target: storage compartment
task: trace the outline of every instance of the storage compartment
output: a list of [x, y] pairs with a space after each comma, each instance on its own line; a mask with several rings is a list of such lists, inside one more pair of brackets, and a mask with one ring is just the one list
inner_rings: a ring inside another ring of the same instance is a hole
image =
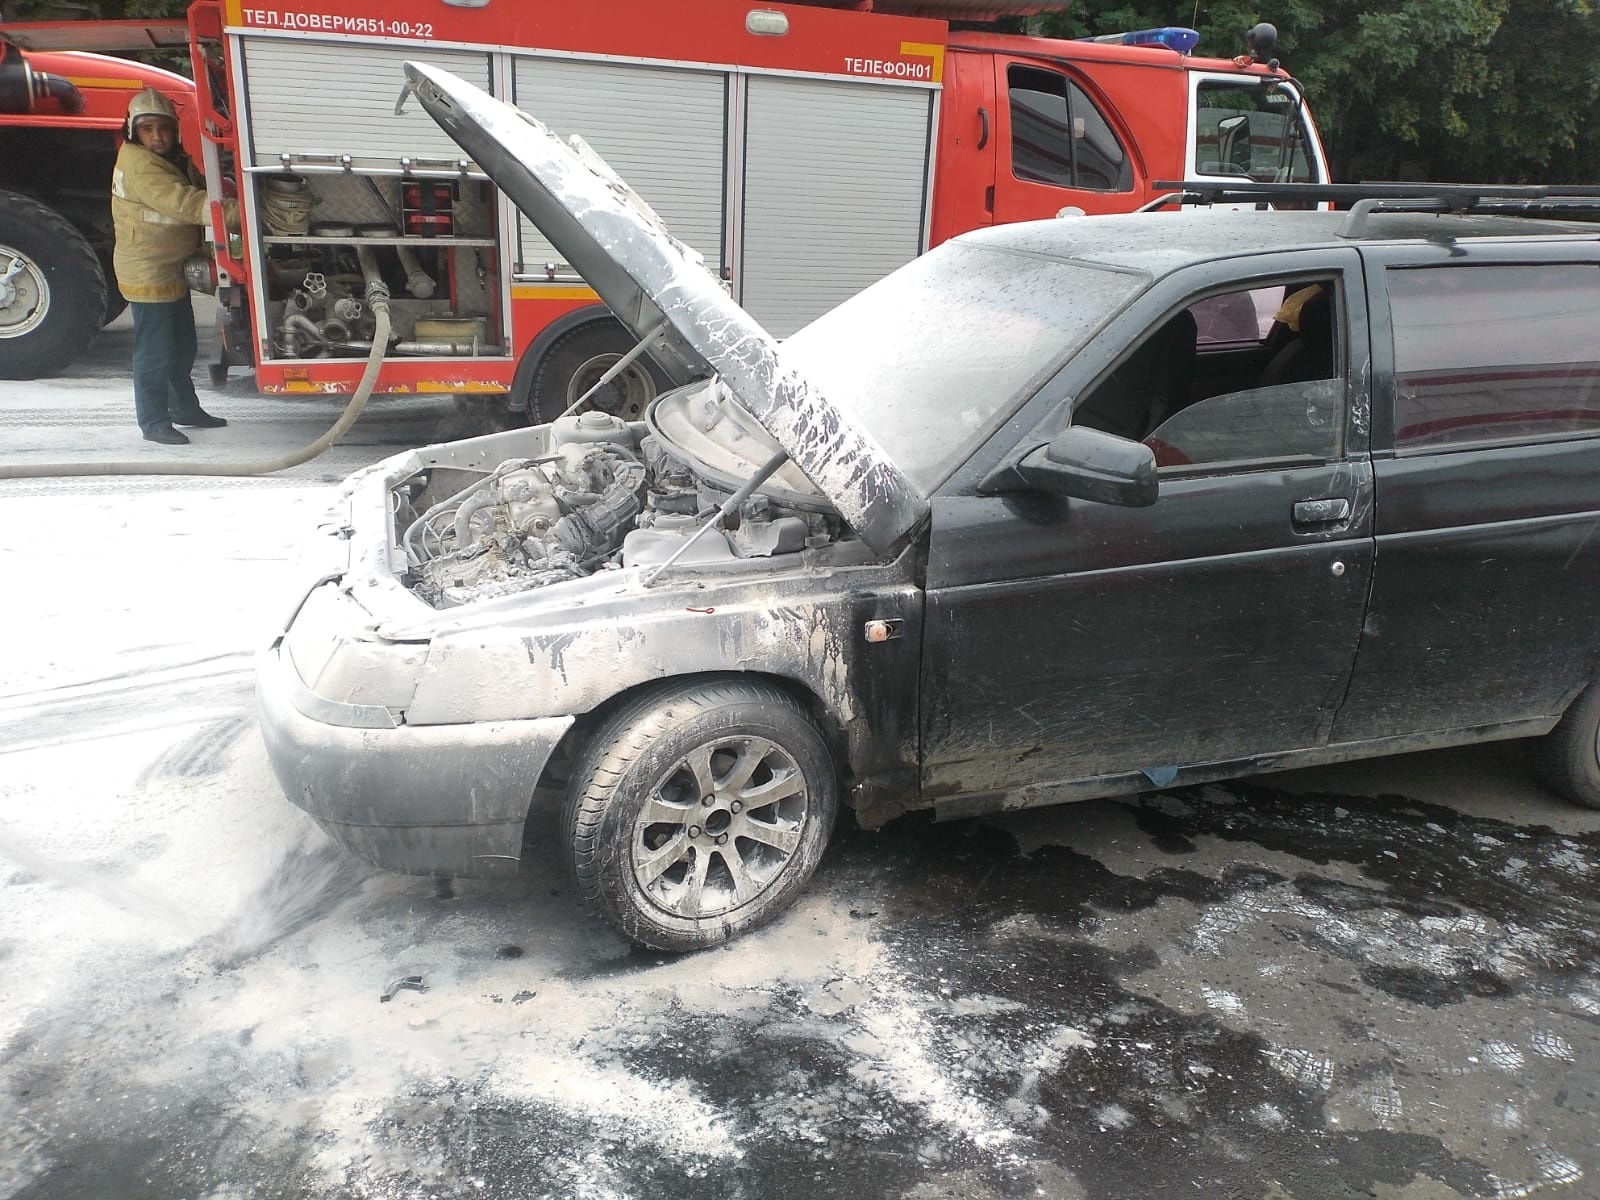
[[391, 333], [387, 354], [392, 357], [501, 357], [506, 353], [498, 250], [495, 232], [496, 192], [487, 181], [468, 177], [434, 178], [292, 169], [255, 175], [262, 230], [261, 261], [268, 342], [266, 360], [364, 358], [371, 349], [375, 323], [368, 298], [369, 285], [380, 281], [390, 295]]
[[448, 237], [454, 234], [454, 205], [456, 197], [456, 184], [452, 181], [430, 180], [404, 180], [400, 187], [402, 204], [401, 211], [402, 232], [407, 236], [434, 237]]

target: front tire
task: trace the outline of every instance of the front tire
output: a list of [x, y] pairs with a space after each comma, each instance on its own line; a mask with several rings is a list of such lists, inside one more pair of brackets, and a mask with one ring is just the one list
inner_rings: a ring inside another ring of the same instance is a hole
[[594, 733], [574, 773], [567, 798], [565, 825], [571, 838], [573, 872], [580, 891], [625, 936], [644, 947], [677, 952], [717, 945], [768, 922], [792, 903], [816, 869], [834, 823], [838, 802], [837, 771], [827, 741], [807, 712], [778, 686], [756, 680], [720, 680], [654, 689], [626, 704]]
[[0, 190], [0, 379], [32, 379], [56, 374], [85, 352], [101, 326], [106, 310], [106, 283], [94, 251], [80, 232], [60, 214], [31, 197]]
[[1592, 684], [1569, 707], [1562, 719], [1552, 731], [1534, 743], [1534, 765], [1540, 777], [1553, 790], [1565, 798], [1585, 807], [1600, 809], [1600, 684]]

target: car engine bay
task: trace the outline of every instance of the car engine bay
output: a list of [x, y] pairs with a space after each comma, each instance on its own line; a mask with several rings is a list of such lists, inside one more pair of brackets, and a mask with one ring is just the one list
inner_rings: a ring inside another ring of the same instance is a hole
[[[414, 473], [392, 487], [396, 538], [406, 553], [408, 586], [432, 607], [444, 609], [587, 577], [600, 570], [661, 565], [683, 550], [694, 535], [776, 449], [769, 438], [719, 384], [700, 383], [662, 395], [635, 424], [597, 410], [563, 417], [531, 435], [543, 437], [543, 453], [504, 460], [487, 472], [435, 467]], [[701, 563], [775, 557], [829, 545], [844, 533], [843, 521], [791, 462], [725, 520], [695, 541], [683, 561]]]

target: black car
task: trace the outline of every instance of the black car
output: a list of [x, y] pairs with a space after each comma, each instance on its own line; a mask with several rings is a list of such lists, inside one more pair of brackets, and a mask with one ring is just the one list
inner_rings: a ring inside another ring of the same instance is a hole
[[1537, 735], [1544, 777], [1572, 800], [1600, 806], [1600, 629], [1600, 240], [1595, 226], [1441, 209], [1493, 206], [1492, 196], [1408, 200], [1414, 213], [1192, 210], [1008, 225], [939, 246], [778, 345], [615, 178], [516, 111], [432, 67], [408, 67], [423, 104], [599, 291], [677, 385], [633, 425], [599, 413], [403, 454], [351, 479], [328, 545], [335, 560], [261, 664], [264, 735], [285, 791], [338, 839], [379, 866], [447, 876], [512, 873], [545, 805], [559, 805], [580, 888], [632, 939], [669, 950], [715, 944], [771, 918], [796, 896], [818, 860], [841, 801], [868, 827], [915, 808], [955, 817], [1386, 753]]

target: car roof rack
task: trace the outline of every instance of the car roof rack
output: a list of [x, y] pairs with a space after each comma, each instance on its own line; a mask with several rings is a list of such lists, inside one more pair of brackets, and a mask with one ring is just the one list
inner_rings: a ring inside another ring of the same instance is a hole
[[1297, 184], [1187, 180], [1154, 182], [1154, 188], [1173, 190], [1142, 207], [1141, 212], [1172, 205], [1254, 204], [1265, 209], [1272, 201], [1348, 204], [1350, 208], [1338, 236], [1352, 239], [1364, 236], [1369, 215], [1380, 212], [1440, 212], [1532, 216], [1600, 218], [1600, 185], [1532, 185], [1409, 183]]

